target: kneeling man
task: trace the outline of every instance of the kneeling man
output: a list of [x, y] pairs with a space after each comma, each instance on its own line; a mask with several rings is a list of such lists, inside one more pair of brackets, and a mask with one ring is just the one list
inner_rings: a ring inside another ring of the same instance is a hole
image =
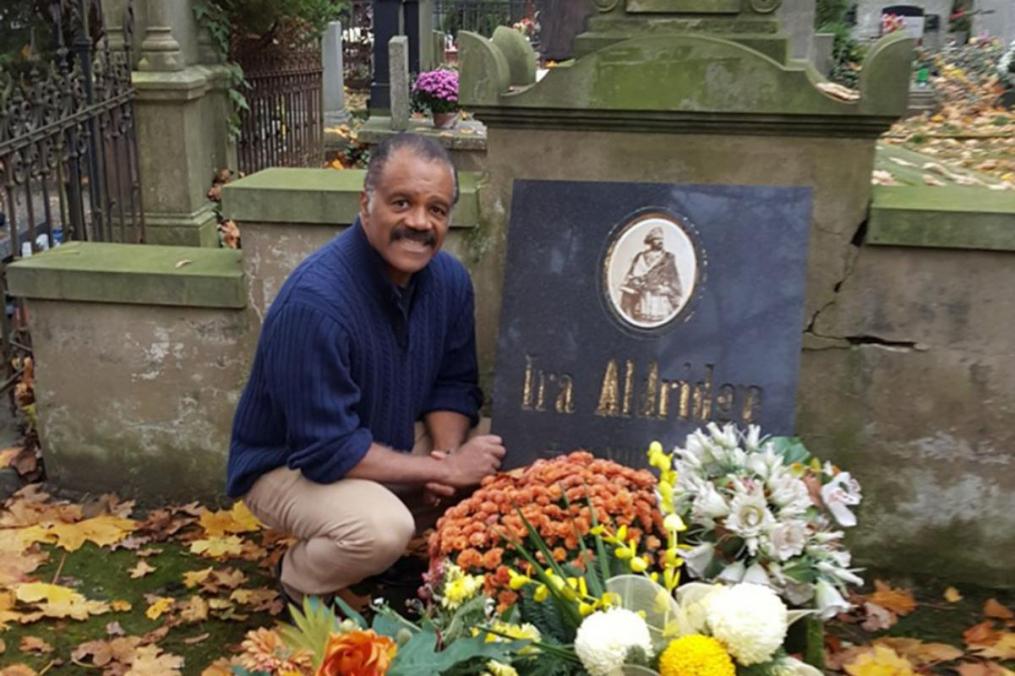
[[[283, 557], [280, 575], [283, 590], [295, 601], [305, 594], [328, 595], [388, 569], [402, 554], [418, 527], [417, 516], [459, 489], [470, 487], [498, 468], [506, 451], [497, 436], [471, 434], [482, 399], [477, 382], [472, 284], [464, 265], [440, 250], [458, 197], [457, 174], [444, 147], [427, 138], [403, 133], [384, 142], [371, 155], [356, 223], [302, 263], [290, 276], [266, 315], [251, 374], [234, 419], [226, 492], [242, 499], [264, 524], [295, 536], [299, 540]], [[416, 428], [426, 431], [430, 444], [417, 443]]]

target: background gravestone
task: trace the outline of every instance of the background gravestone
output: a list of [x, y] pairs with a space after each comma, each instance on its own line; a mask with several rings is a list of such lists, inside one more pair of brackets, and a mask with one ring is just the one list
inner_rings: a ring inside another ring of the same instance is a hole
[[[514, 186], [494, 397], [493, 425], [509, 449], [508, 466], [524, 465], [539, 457], [584, 448], [630, 465], [643, 464], [644, 450], [653, 439], [670, 446], [710, 421], [760, 424], [767, 433], [792, 434], [803, 319], [804, 277], [811, 206], [809, 189], [736, 186], [677, 186], [664, 184], [549, 181], [517, 181]], [[654, 250], [657, 263], [646, 265], [646, 252]]]

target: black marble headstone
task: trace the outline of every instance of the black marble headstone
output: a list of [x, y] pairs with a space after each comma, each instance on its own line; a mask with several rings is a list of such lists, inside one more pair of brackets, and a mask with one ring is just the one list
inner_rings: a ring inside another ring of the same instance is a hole
[[582, 447], [633, 466], [643, 465], [645, 450], [653, 439], [671, 446], [710, 421], [761, 425], [764, 433], [792, 434], [803, 324], [804, 279], [811, 205], [809, 188], [541, 181], [519, 180], [514, 184], [493, 401], [493, 432], [505, 438], [508, 468]]

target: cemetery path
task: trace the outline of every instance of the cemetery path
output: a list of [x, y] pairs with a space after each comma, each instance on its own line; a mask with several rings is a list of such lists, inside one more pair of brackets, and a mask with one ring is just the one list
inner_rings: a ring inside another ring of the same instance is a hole
[[[247, 633], [274, 626], [282, 609], [270, 571], [286, 546], [284, 538], [263, 529], [241, 505], [216, 511], [193, 504], [158, 507], [142, 512], [110, 495], [75, 502], [52, 499], [35, 483], [8, 499], [0, 511], [0, 672], [5, 676], [47, 673], [123, 673], [227, 675], [237, 662], [245, 637], [250, 650], [270, 650], [273, 632]], [[889, 573], [867, 573], [870, 587], [852, 598], [857, 608], [829, 623], [825, 645], [829, 671], [847, 668], [852, 675], [958, 672], [963, 676], [1002, 676], [1015, 667], [1014, 592]]]

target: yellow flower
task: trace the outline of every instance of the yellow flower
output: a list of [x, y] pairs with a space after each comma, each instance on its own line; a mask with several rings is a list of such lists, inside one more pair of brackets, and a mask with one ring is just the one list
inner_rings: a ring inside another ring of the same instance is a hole
[[852, 676], [910, 676], [914, 674], [911, 663], [898, 655], [895, 651], [885, 645], [875, 645], [873, 651], [861, 654], [854, 660], [844, 666], [845, 671]]
[[691, 634], [672, 641], [661, 655], [659, 665], [661, 676], [735, 676], [736, 670], [732, 660], [720, 642], [713, 638], [698, 634]]
[[441, 605], [448, 610], [457, 608], [477, 594], [484, 584], [484, 577], [480, 575], [468, 575], [458, 566], [451, 564], [445, 569], [445, 582], [441, 599]]
[[484, 672], [484, 676], [518, 676], [518, 673], [512, 666], [492, 660], [485, 663], [486, 671]]

